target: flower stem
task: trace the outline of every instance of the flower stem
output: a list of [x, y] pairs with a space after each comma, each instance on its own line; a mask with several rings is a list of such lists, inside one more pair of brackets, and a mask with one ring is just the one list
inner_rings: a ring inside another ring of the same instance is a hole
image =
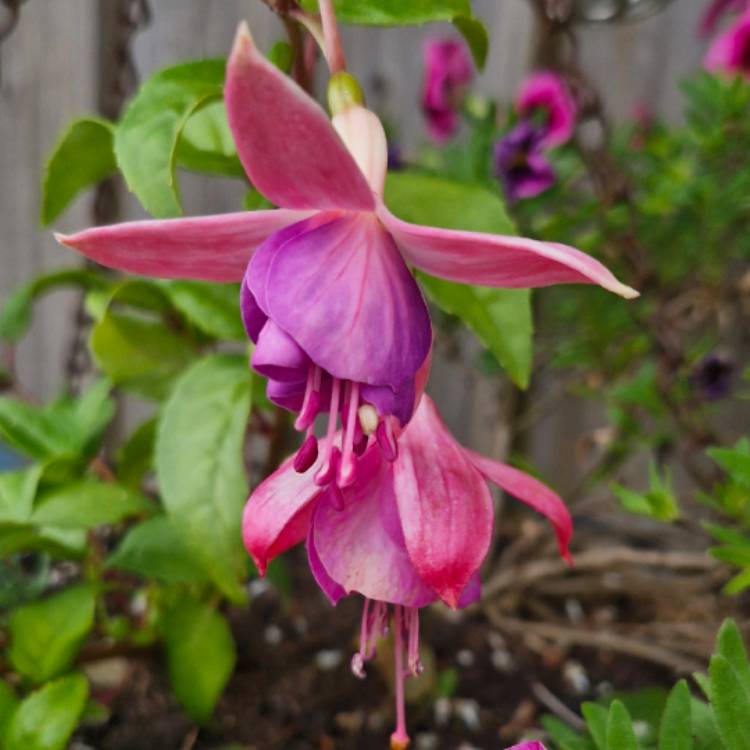
[[334, 74], [346, 70], [346, 66], [345, 57], [333, 6], [333, 0], [319, 0], [319, 6], [325, 44], [325, 54], [331, 74]]

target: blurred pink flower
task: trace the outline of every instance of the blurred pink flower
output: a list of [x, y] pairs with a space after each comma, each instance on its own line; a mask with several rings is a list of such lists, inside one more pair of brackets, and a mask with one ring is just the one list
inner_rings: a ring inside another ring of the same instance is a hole
[[[315, 464], [303, 475], [294, 470], [292, 457], [256, 488], [248, 500], [243, 517], [243, 541], [262, 575], [271, 559], [305, 540], [309, 563], [318, 584], [334, 605], [344, 596], [357, 592], [365, 597], [358, 653], [351, 660], [355, 675], [364, 676], [364, 663], [374, 655], [376, 644], [392, 618], [395, 630], [398, 722], [393, 747], [406, 747], [407, 740], [403, 712], [403, 678], [420, 673], [418, 609], [440, 599], [454, 609], [469, 605], [481, 594], [478, 572], [491, 543], [494, 505], [487, 485], [488, 480], [546, 517], [553, 525], [562, 557], [569, 559], [568, 546], [573, 529], [570, 516], [562, 500], [542, 483], [518, 470], [461, 447], [448, 431], [432, 401], [424, 395], [410, 423], [399, 437], [398, 457], [389, 463], [371, 438], [359, 459], [355, 482], [342, 490], [334, 481], [322, 488], [315, 478]], [[320, 440], [322, 454], [327, 437]]]
[[528, 741], [505, 749], [507, 750], [547, 750], [542, 743], [538, 741]]
[[550, 71], [539, 71], [530, 75], [523, 83], [516, 99], [516, 109], [521, 117], [527, 119], [534, 118], [540, 115], [543, 119], [539, 124], [545, 132], [540, 144], [547, 147], [559, 145], [569, 140], [573, 133], [577, 114], [577, 106], [566, 84], [560, 76]]
[[750, 79], [750, 6], [730, 27], [713, 41], [704, 59], [704, 67], [712, 72], [741, 75], [746, 78]]
[[700, 37], [705, 38], [711, 36], [716, 30], [723, 16], [730, 13], [738, 13], [743, 11], [748, 5], [748, 0], [713, 0], [708, 5], [700, 19], [698, 32]]
[[444, 143], [454, 136], [459, 126], [458, 113], [465, 89], [473, 77], [473, 65], [465, 45], [460, 40], [432, 38], [426, 41], [423, 48], [424, 76], [422, 99], [422, 108], [425, 115], [429, 134], [438, 143]]
[[540, 194], [550, 188], [556, 182], [556, 176], [544, 152], [542, 145], [544, 130], [528, 121], [523, 120], [501, 139], [496, 142], [493, 152], [493, 164], [495, 176], [502, 181], [508, 201], [513, 203], [520, 199], [530, 198]]

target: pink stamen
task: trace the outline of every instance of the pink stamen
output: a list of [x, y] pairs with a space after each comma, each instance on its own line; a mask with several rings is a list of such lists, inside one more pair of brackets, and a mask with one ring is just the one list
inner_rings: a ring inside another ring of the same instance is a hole
[[318, 454], [318, 442], [313, 434], [308, 434], [303, 444], [296, 454], [294, 461], [294, 468], [297, 473], [305, 473], [316, 461]]
[[351, 668], [354, 675], [360, 679], [364, 679], [366, 675], [364, 668], [365, 663], [367, 659], [368, 647], [370, 636], [370, 625], [369, 618], [370, 600], [365, 597], [362, 614], [360, 629], [360, 643], [358, 652], [353, 655], [351, 662]]
[[419, 648], [419, 617], [417, 608], [409, 608], [406, 614], [406, 628], [408, 632], [407, 664], [409, 673], [415, 677], [421, 674], [425, 670], [420, 659]]
[[385, 459], [391, 462], [395, 461], [398, 456], [398, 445], [393, 430], [393, 426], [391, 421], [387, 416], [379, 422], [376, 432], [376, 437], [382, 452]]
[[397, 604], [394, 608], [395, 629], [394, 644], [395, 663], [396, 713], [397, 722], [395, 731], [391, 734], [391, 750], [406, 750], [410, 742], [406, 729], [404, 690], [405, 673], [403, 667], [403, 608]]
[[320, 469], [313, 479], [318, 486], [326, 486], [334, 477], [336, 468], [331, 460], [332, 456], [334, 436], [338, 419], [339, 406], [341, 383], [340, 379], [334, 378], [332, 384], [329, 418], [325, 443], [323, 462]]
[[358, 425], [357, 412], [359, 404], [359, 384], [354, 382], [348, 384], [348, 407], [344, 422], [342, 411], [342, 420], [345, 424], [345, 430], [343, 438], [342, 457], [339, 467], [337, 481], [339, 487], [346, 487], [352, 484], [356, 477], [356, 466], [353, 454], [353, 447], [355, 432]]
[[302, 408], [294, 424], [296, 430], [301, 431], [309, 428], [314, 421], [316, 416], [320, 409], [320, 388], [321, 372], [319, 367], [313, 364], [309, 367]]

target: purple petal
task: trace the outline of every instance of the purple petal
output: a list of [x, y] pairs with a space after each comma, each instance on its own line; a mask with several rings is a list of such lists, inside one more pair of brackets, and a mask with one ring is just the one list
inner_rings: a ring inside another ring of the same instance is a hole
[[254, 186], [273, 203], [286, 208], [307, 209], [340, 209], [369, 211], [374, 209], [374, 199], [368, 183], [344, 144], [336, 133], [322, 108], [295, 83], [259, 53], [253, 42], [246, 24], [241, 24], [228, 64], [225, 92], [228, 119], [241, 161]]
[[325, 223], [306, 222], [311, 228], [294, 236], [283, 244], [272, 241], [265, 244], [255, 256], [248, 269], [247, 284], [261, 309], [290, 335], [315, 363], [335, 377], [373, 385], [389, 385], [395, 388], [414, 376], [427, 355], [431, 342], [431, 329], [428, 312], [420, 291], [392, 241], [375, 217], [364, 214], [327, 215]]
[[270, 236], [276, 232], [310, 215], [303, 212], [283, 210], [270, 210], [164, 220], [137, 221], [88, 229], [72, 235], [55, 234], [58, 242], [78, 251], [90, 259], [104, 266], [144, 276], [160, 278], [191, 279], [225, 282], [241, 280], [253, 251]]
[[750, 6], [747, 11], [735, 21], [729, 29], [715, 39], [708, 51], [704, 60], [704, 66], [708, 71], [730, 74], [738, 73], [750, 78]]
[[364, 385], [359, 389], [362, 400], [373, 405], [380, 416], [395, 415], [403, 427], [407, 424], [413, 413], [415, 402], [415, 378], [410, 378], [395, 389], [388, 386], [376, 386]]
[[252, 367], [263, 376], [276, 380], [296, 383], [305, 380], [310, 364], [309, 358], [290, 336], [271, 320], [269, 319], [263, 327], [259, 335], [251, 360]]

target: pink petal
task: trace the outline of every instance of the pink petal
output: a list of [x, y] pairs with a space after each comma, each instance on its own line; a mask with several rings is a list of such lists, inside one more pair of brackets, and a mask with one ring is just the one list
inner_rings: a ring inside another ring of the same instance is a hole
[[297, 209], [340, 209], [370, 211], [374, 209], [374, 199], [367, 181], [335, 131], [322, 108], [297, 85], [263, 57], [255, 46], [245, 23], [240, 26], [228, 64], [225, 92], [228, 119], [241, 161], [254, 186], [267, 198], [277, 205]]
[[383, 126], [376, 114], [361, 106], [352, 106], [335, 115], [332, 121], [333, 126], [344, 142], [367, 180], [373, 192], [382, 199], [388, 159], [387, 141]]
[[574, 131], [577, 112], [576, 104], [569, 92], [565, 83], [561, 77], [555, 73], [548, 71], [540, 71], [531, 75], [524, 81], [517, 100], [517, 109], [522, 116], [533, 114], [538, 108], [547, 112], [546, 134], [543, 143], [547, 146], [553, 146], [563, 144], [572, 137]]
[[314, 545], [314, 555], [322, 567], [328, 579], [334, 581], [348, 593], [357, 592], [369, 598], [406, 606], [421, 607], [435, 600], [435, 595], [420, 578], [411, 562], [405, 546], [399, 522], [390, 469], [390, 465], [383, 461], [377, 448], [367, 453], [358, 464], [358, 481], [344, 492], [345, 507], [340, 510], [325, 497], [316, 505], [309, 544]]
[[270, 560], [306, 538], [315, 501], [322, 489], [315, 484], [313, 478], [317, 464], [303, 474], [297, 473], [293, 467], [294, 457], [290, 457], [252, 492], [243, 512], [242, 531], [245, 546], [263, 576]]
[[429, 274], [457, 282], [507, 288], [541, 287], [561, 283], [578, 283], [595, 284], [626, 298], [638, 297], [638, 292], [620, 282], [602, 264], [579, 250], [565, 245], [517, 237], [436, 228], [412, 224], [398, 219], [382, 205], [377, 213], [394, 238], [406, 260]]
[[518, 744], [505, 749], [508, 750], [547, 750], [542, 743], [538, 741], [529, 741]]
[[750, 79], [750, 62], [748, 62], [750, 53], [750, 6], [746, 11], [724, 32], [713, 41], [704, 59], [704, 66], [708, 71], [730, 74], [738, 73]]
[[556, 534], [561, 556], [570, 563], [569, 545], [573, 530], [571, 517], [564, 503], [558, 495], [538, 480], [513, 467], [502, 464], [465, 448], [465, 453], [479, 471], [490, 481], [500, 488], [547, 518], [553, 526]]
[[458, 606], [462, 593], [478, 570], [488, 550], [492, 536], [493, 508], [490, 493], [483, 478], [448, 431], [429, 397], [423, 396], [414, 417], [399, 439], [399, 457], [393, 465], [395, 493], [406, 545], [411, 559], [422, 580], [453, 608]]
[[240, 281], [254, 250], [272, 234], [307, 217], [309, 213], [285, 210], [268, 210], [176, 219], [136, 221], [88, 229], [72, 235], [55, 234], [57, 241], [74, 249], [101, 265], [139, 275], [160, 278], [197, 279], [222, 282]]
[[336, 606], [340, 600], [347, 594], [346, 590], [339, 584], [329, 576], [318, 555], [313, 538], [313, 524], [310, 524], [310, 529], [306, 546], [308, 554], [308, 560], [311, 571], [317, 583], [332, 604]]

